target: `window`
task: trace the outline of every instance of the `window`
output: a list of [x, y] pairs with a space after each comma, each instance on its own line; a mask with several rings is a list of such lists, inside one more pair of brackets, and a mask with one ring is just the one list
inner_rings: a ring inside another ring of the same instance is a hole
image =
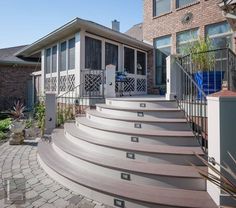
[[166, 83], [166, 59], [171, 53], [171, 37], [170, 35], [168, 36], [161, 37], [156, 39], [154, 44], [155, 48], [155, 71], [156, 69], [155, 77], [155, 81], [156, 85], [165, 85]]
[[118, 69], [118, 46], [110, 43], [105, 43], [105, 64], [106, 66], [110, 64], [115, 65], [116, 67], [116, 72]]
[[134, 63], [135, 56], [135, 52], [134, 50], [130, 48], [124, 47], [124, 67], [126, 71], [127, 72], [131, 74], [134, 74], [135, 70]]
[[46, 74], [49, 74], [51, 71], [50, 67], [51, 69], [51, 48], [48, 48], [46, 51], [45, 67]]
[[60, 71], [65, 71], [66, 69], [66, 50], [67, 46], [66, 41], [62, 43], [61, 42], [60, 49]]
[[75, 69], [75, 38], [73, 38], [69, 40], [68, 47], [68, 67], [69, 71], [71, 69]]
[[188, 5], [192, 4], [193, 3], [198, 2], [198, 0], [176, 0], [176, 8], [180, 8], [185, 6]]
[[57, 70], [57, 46], [54, 46], [52, 49], [52, 73], [56, 72]]
[[176, 49], [178, 54], [184, 54], [186, 49], [190, 46], [192, 42], [197, 41], [198, 37], [198, 29], [196, 29], [198, 28], [194, 29], [178, 33], [177, 36], [177, 49]]
[[159, 16], [163, 14], [167, 13], [171, 11], [171, 1], [173, 0], [154, 0], [153, 3], [153, 15], [155, 16]]
[[226, 22], [222, 22], [224, 23], [221, 23], [210, 25], [206, 27], [206, 36], [210, 38], [214, 47], [216, 49], [229, 47], [232, 48], [232, 31], [229, 24]]
[[146, 75], [146, 54], [142, 52], [138, 51], [137, 52], [137, 74], [142, 75]]
[[102, 54], [102, 42], [99, 40], [91, 38], [86, 36], [85, 39], [85, 67], [88, 69], [96, 69], [100, 70], [102, 68], [101, 64]]

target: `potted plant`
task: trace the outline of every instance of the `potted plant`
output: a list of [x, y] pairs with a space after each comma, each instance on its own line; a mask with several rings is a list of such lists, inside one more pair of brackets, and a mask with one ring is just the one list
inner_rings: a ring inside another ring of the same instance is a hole
[[[198, 85], [204, 92], [207, 95], [218, 91], [221, 90], [223, 77], [224, 77], [224, 71], [217, 69], [219, 70], [214, 70], [215, 62], [215, 51], [213, 51], [213, 47], [210, 39], [208, 38], [205, 39], [200, 37], [198, 40], [194, 42], [188, 47], [187, 52], [190, 54], [192, 63], [192, 74], [194, 79]], [[202, 97], [201, 93], [200, 91], [198, 97]]]
[[25, 106], [18, 101], [17, 102], [13, 107], [13, 111], [12, 109], [11, 114], [13, 117], [13, 121], [10, 127], [10, 131], [12, 132], [11, 137], [9, 143], [12, 144], [22, 144], [24, 140], [24, 131], [26, 124], [25, 120], [23, 119], [24, 117], [24, 113]]

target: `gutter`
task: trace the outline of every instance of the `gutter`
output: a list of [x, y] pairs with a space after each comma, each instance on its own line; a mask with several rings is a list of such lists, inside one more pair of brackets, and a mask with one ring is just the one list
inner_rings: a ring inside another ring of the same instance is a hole
[[47, 45], [46, 41], [50, 42], [57, 41], [55, 37], [54, 39], [53, 36], [63, 35], [64, 34], [62, 33], [67, 31], [69, 34], [69, 29], [71, 29], [70, 33], [78, 31], [82, 28], [83, 29], [93, 30], [92, 29], [100, 31], [105, 33], [108, 35], [112, 35], [119, 38], [131, 43], [135, 45], [138, 45], [144, 47], [146, 51], [154, 49], [153, 48], [153, 46], [148, 44], [141, 41], [139, 41], [123, 33], [115, 31], [109, 28], [94, 22], [87, 20], [81, 19], [77, 17], [68, 23], [55, 30], [47, 35], [38, 40], [30, 45], [27, 46], [16, 53], [15, 52], [15, 56], [20, 56], [18, 55], [25, 56], [29, 56], [43, 48]]

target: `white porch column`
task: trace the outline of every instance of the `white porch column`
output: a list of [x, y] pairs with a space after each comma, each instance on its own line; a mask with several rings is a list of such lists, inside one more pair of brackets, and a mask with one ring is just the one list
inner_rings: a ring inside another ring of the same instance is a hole
[[75, 86], [78, 86], [80, 83], [80, 69], [81, 71], [80, 61], [81, 55], [80, 57], [81, 51], [81, 45], [80, 36], [80, 32], [79, 32], [75, 34]]
[[42, 86], [41, 90], [43, 96], [45, 93], [45, 80], [46, 76], [45, 69], [45, 50], [43, 50], [45, 49], [41, 50], [41, 69], [42, 73], [41, 80], [41, 88]]
[[172, 55], [171, 55], [166, 58], [166, 79], [167, 86], [166, 97], [167, 100], [174, 100], [175, 98], [175, 96], [182, 96], [180, 95], [181, 89], [181, 74], [179, 66], [177, 65], [175, 57]]
[[115, 80], [116, 66], [112, 65], [107, 65], [106, 68], [106, 85], [104, 86], [105, 88], [105, 97], [107, 98], [111, 98], [116, 97], [115, 88]]
[[[208, 103], [208, 153], [209, 157], [215, 158], [215, 161], [221, 164], [224, 162], [233, 168], [233, 164], [227, 153], [228, 151], [236, 158], [236, 127], [236, 93], [232, 92], [225, 90], [227, 91], [222, 91], [214, 94], [207, 97]], [[210, 195], [213, 199], [217, 205], [221, 205], [232, 206], [235, 201], [231, 198], [221, 192], [219, 188], [212, 184], [213, 183], [207, 182], [207, 190]], [[212, 173], [210, 169], [209, 172]]]

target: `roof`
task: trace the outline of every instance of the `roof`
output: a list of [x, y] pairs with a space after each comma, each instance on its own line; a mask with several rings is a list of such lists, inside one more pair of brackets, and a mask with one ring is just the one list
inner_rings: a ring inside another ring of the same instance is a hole
[[31, 59], [33, 58], [28, 59], [22, 58], [15, 56], [15, 53], [22, 49], [26, 47], [26, 45], [21, 45], [23, 46], [19, 46], [13, 47], [0, 49], [0, 63], [5, 64], [17, 64], [32, 65], [37, 64], [38, 61], [35, 59]]
[[138, 23], [140, 24], [137, 24], [132, 27], [126, 32], [124, 33], [138, 40], [143, 41], [143, 23]]
[[113, 30], [112, 29], [96, 23], [91, 21], [85, 20], [78, 17], [64, 25], [45, 36], [28, 46], [27, 46], [18, 52], [17, 55], [25, 56], [25, 57], [33, 55], [38, 52], [44, 48], [69, 36], [81, 30], [82, 29], [90, 33], [122, 43], [147, 51], [152, 49], [154, 47], [151, 45], [143, 42], [129, 36], [123, 33]]

